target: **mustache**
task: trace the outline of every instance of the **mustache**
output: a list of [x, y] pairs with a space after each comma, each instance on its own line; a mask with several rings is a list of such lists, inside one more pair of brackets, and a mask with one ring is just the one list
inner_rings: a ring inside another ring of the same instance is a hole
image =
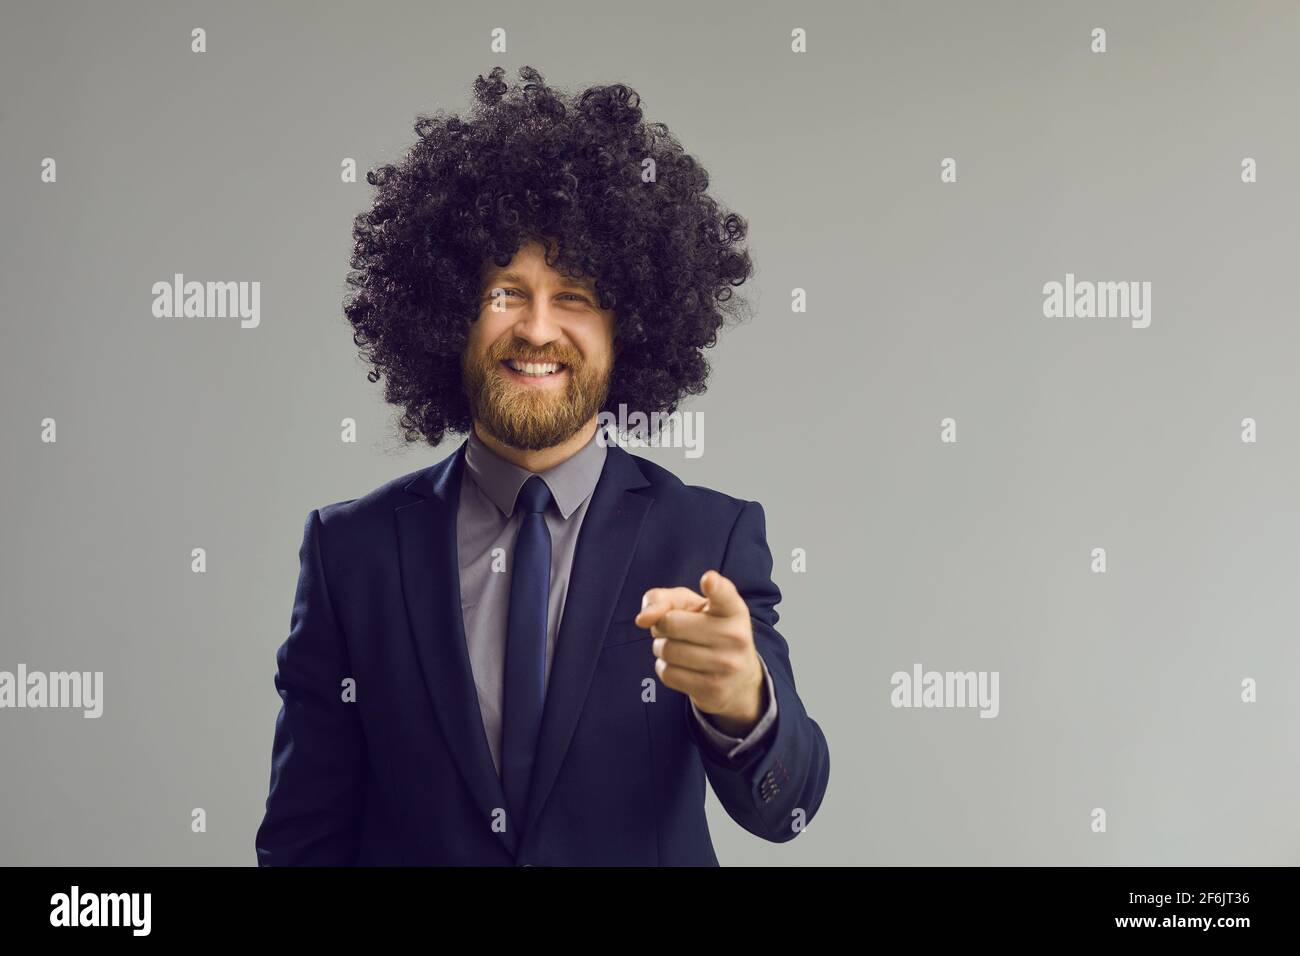
[[491, 359], [494, 363], [508, 359], [513, 359], [520, 362], [533, 362], [538, 363], [553, 362], [572, 367], [580, 366], [580, 359], [572, 353], [566, 350], [553, 351], [521, 349], [517, 347], [511, 347], [497, 350], [491, 355]]

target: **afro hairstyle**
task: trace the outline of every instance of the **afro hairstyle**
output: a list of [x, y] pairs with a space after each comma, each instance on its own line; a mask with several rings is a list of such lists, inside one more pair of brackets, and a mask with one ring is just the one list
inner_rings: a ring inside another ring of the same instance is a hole
[[638, 93], [623, 84], [593, 86], [574, 97], [555, 90], [531, 66], [519, 68], [523, 86], [507, 86], [500, 66], [474, 81], [475, 104], [466, 119], [444, 112], [416, 116], [417, 140], [397, 163], [376, 166], [365, 177], [377, 190], [371, 208], [355, 217], [344, 311], [373, 383], [385, 378], [385, 400], [401, 409], [400, 427], [407, 442], [441, 443], [446, 432], [468, 433], [473, 424], [463, 389], [460, 359], [484, 295], [482, 279], [489, 262], [504, 267], [527, 241], [554, 243], [546, 262], [567, 276], [593, 278], [599, 307], [614, 312], [614, 358], [604, 412], [672, 413], [685, 395], [704, 393], [710, 369], [702, 350], [714, 346], [724, 321], [745, 311], [731, 292], [754, 273], [744, 239], [748, 223], [707, 195], [709, 175], [661, 123], [644, 123]]

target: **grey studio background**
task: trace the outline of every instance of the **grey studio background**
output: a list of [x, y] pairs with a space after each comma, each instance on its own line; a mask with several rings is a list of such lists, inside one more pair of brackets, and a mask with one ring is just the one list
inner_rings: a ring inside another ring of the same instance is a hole
[[[67, 710], [0, 709], [0, 863], [251, 865], [269, 780], [276, 650], [287, 634], [306, 514], [441, 459], [460, 442], [403, 448], [340, 313], [354, 216], [371, 201], [364, 171], [405, 151], [417, 113], [467, 108], [475, 75], [529, 63], [562, 88], [625, 81], [710, 171], [714, 195], [750, 220], [755, 318], [723, 334], [709, 392], [683, 406], [705, 416], [703, 456], [668, 447], [638, 450], [684, 479], [763, 503], [798, 691], [831, 745], [830, 789], [807, 833], [781, 846], [743, 832], [708, 793], [713, 841], [723, 864], [1300, 864], [1296, 704], [1300, 454], [1295, 277], [1300, 203], [1300, 7], [1277, 3], [518, 3], [5, 3], [0, 39], [0, 280], [3, 284], [3, 606], [0, 669], [104, 671], [103, 717]], [[260, 281], [261, 323], [153, 317], [151, 285], [179, 273], [200, 281]], [[1000, 713], [891, 707], [891, 676], [913, 667], [1000, 672]], [[1151, 282], [1151, 320], [1044, 317], [1042, 286], [1077, 279]], [[489, 51], [492, 28], [507, 29], [508, 53]], [[340, 182], [343, 158], [357, 160], [360, 183]], [[207, 53], [190, 53], [192, 28], [207, 30]], [[1107, 53], [1089, 52], [1094, 27], [1107, 29]], [[358, 421], [356, 444], [339, 440], [344, 417]], [[957, 182], [939, 181], [943, 158], [957, 160]], [[194, 547], [207, 549], [207, 572], [190, 571]], [[807, 30], [807, 53], [790, 51], [793, 29]], [[792, 289], [807, 291], [807, 313], [791, 312]], [[45, 157], [57, 160], [57, 183], [40, 181]], [[1107, 573], [1092, 572], [1094, 547], [1107, 549]], [[57, 443], [40, 440], [44, 418], [57, 420]], [[951, 417], [959, 440], [940, 442], [940, 421]], [[1258, 182], [1241, 182], [1244, 158], [1257, 161]], [[1258, 702], [1242, 702], [1243, 679], [1257, 680]], [[793, 549], [807, 549], [807, 572], [790, 569]], [[1242, 419], [1256, 420], [1258, 441], [1242, 442]], [[1107, 810], [1107, 832], [1092, 832], [1092, 810]], [[191, 811], [202, 807], [207, 832], [191, 833]]]

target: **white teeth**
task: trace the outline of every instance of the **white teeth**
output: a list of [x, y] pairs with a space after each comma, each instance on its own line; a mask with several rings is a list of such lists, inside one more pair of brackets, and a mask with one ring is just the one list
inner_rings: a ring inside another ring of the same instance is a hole
[[526, 375], [543, 375], [556, 373], [560, 368], [560, 363], [522, 363], [512, 359], [508, 359], [507, 364], [514, 370]]

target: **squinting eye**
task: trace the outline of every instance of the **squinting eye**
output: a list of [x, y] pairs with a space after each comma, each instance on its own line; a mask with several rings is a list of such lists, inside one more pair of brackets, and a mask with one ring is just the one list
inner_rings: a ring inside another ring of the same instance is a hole
[[[489, 295], [489, 298], [504, 297], [513, 293], [522, 295], [521, 291], [513, 287], [495, 287]], [[565, 293], [564, 296], [572, 298], [577, 301], [585, 304], [587, 301], [585, 297], [579, 294], [573, 293]]]

